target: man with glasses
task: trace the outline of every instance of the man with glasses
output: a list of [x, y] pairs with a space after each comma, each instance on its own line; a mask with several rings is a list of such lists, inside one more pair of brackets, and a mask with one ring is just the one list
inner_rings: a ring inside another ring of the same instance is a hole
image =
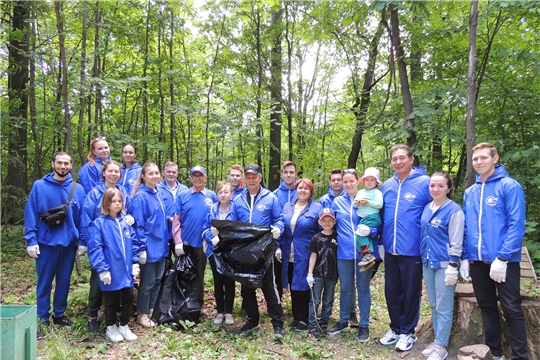
[[190, 179], [193, 185], [190, 189], [184, 190], [178, 193], [175, 202], [175, 213], [172, 226], [172, 230], [175, 247], [175, 255], [180, 256], [184, 254], [183, 246], [185, 242], [193, 247], [199, 258], [197, 265], [199, 293], [199, 297], [201, 309], [204, 301], [204, 273], [206, 265], [206, 257], [202, 247], [202, 241], [203, 223], [207, 215], [212, 204], [218, 201], [217, 197], [214, 191], [205, 188], [207, 177], [204, 167], [197, 165], [190, 170]]
[[233, 198], [235, 197], [239, 194], [243, 192], [243, 182], [242, 184], [243, 171], [244, 171], [242, 166], [237, 164], [234, 164], [229, 168], [228, 173], [228, 180], [230, 184], [231, 182], [233, 193], [232, 199]]
[[419, 320], [422, 283], [422, 265], [420, 253], [421, 224], [420, 220], [425, 206], [432, 200], [429, 190], [430, 177], [425, 174], [425, 167], [413, 167], [414, 157], [410, 148], [403, 144], [397, 144], [390, 149], [391, 162], [394, 172], [394, 176], [386, 181], [382, 187], [384, 203], [381, 213], [383, 228], [381, 239], [385, 252], [385, 294], [390, 321], [390, 330], [379, 340], [382, 345], [395, 345], [396, 351], [409, 351], [416, 341], [415, 328]]

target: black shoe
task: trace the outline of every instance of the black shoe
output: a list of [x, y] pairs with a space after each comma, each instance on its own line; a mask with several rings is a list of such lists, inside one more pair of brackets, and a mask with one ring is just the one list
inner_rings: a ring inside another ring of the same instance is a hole
[[250, 322], [248, 321], [247, 323], [242, 326], [239, 332], [239, 334], [245, 333], [246, 332], [250, 330], [254, 330], [259, 328], [259, 327], [258, 323]]
[[302, 321], [299, 321], [295, 328], [295, 330], [299, 332], [307, 330], [308, 328], [306, 323]]
[[88, 318], [88, 329], [90, 333], [98, 333], [100, 332], [100, 328], [98, 318]]
[[283, 328], [278, 326], [279, 327], [274, 327], [274, 339], [277, 340], [281, 341], [281, 340], [284, 336], [284, 332]]
[[56, 327], [62, 327], [70, 329], [73, 324], [74, 323], [65, 316], [63, 316], [57, 318], [53, 317], [53, 322]]
[[348, 323], [350, 327], [358, 327], [358, 321], [357, 316], [355, 312], [351, 312], [350, 314]]
[[346, 322], [337, 322], [328, 332], [328, 334], [332, 336], [340, 333], [343, 331], [347, 331], [349, 330], [348, 323]]
[[298, 320], [294, 320], [288, 325], [290, 329], [291, 328], [296, 328], [297, 324], [298, 326], [299, 321]]
[[328, 334], [328, 329], [327, 325], [321, 325], [321, 330], [320, 332], [321, 336], [326, 337]]
[[50, 322], [48, 321], [44, 321], [46, 322], [40, 322], [37, 327], [36, 339], [42, 339], [46, 337], [46, 332], [48, 332], [48, 328], [50, 327]]
[[369, 328], [367, 327], [359, 327], [357, 338], [358, 341], [364, 343], [370, 340]]
[[315, 329], [313, 329], [309, 331], [309, 337], [317, 341], [321, 339], [321, 333]]

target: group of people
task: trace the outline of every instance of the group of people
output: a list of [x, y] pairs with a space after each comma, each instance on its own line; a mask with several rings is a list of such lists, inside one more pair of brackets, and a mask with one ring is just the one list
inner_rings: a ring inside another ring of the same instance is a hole
[[[178, 165], [169, 161], [164, 166], [162, 179], [159, 168], [154, 163], [136, 164], [136, 148], [130, 144], [123, 148], [123, 165], [110, 159], [110, 149], [104, 136], [92, 140], [87, 162], [79, 171], [80, 186], [71, 176], [72, 157], [62, 151], [53, 155], [53, 172], [33, 184], [25, 214], [25, 236], [28, 254], [36, 260], [38, 317], [43, 325], [49, 324], [52, 279], [56, 277], [52, 322], [58, 326], [70, 326], [71, 322], [65, 315], [70, 276], [76, 256], [88, 252], [92, 270], [89, 295], [88, 330], [99, 333], [98, 313], [103, 301], [107, 336], [112, 341], [137, 339], [128, 326], [134, 295], [134, 280], [140, 279], [137, 297], [137, 323], [144, 327], [156, 326], [152, 319], [167, 256], [184, 256], [186, 243], [197, 253], [198, 291], [201, 308], [204, 301], [204, 273], [207, 258], [212, 270], [217, 314], [213, 320], [215, 324], [232, 325], [235, 282], [217, 271], [212, 249], [220, 243], [219, 230], [212, 226], [213, 219], [239, 221], [268, 226], [276, 243], [275, 259], [264, 277], [262, 289], [276, 338], [284, 336], [282, 300], [283, 289], [290, 289], [293, 322], [289, 325], [297, 331], [309, 330], [309, 336], [317, 340], [326, 335], [335, 335], [358, 324], [357, 341], [366, 342], [370, 340], [371, 278], [382, 259], [385, 265], [385, 293], [391, 328], [379, 340], [382, 345], [394, 345], [397, 351], [409, 351], [416, 342], [415, 328], [418, 323], [423, 279], [432, 311], [435, 341], [421, 352], [430, 360], [445, 359], [451, 331], [455, 289], [459, 274], [472, 283], [482, 314], [486, 343], [495, 359], [502, 359], [501, 329], [497, 306], [497, 294], [508, 325], [513, 359], [528, 359], [525, 324], [519, 291], [519, 264], [525, 225], [524, 191], [498, 162], [497, 148], [489, 143], [478, 143], [471, 154], [478, 181], [465, 192], [463, 209], [452, 200], [452, 177], [441, 171], [427, 177], [424, 167], [413, 166], [414, 156], [409, 146], [399, 144], [389, 149], [394, 176], [381, 184], [379, 169], [367, 168], [361, 178], [355, 169], [330, 171], [328, 192], [318, 201], [314, 200], [314, 185], [309, 179], [299, 178], [293, 161], [283, 162], [281, 185], [273, 192], [263, 187], [261, 168], [256, 164], [230, 166], [227, 181], [219, 181], [215, 192], [206, 188], [207, 174], [203, 166], [194, 166], [190, 172], [191, 188], [178, 183]], [[247, 313], [247, 321], [240, 329], [241, 334], [259, 326], [259, 314], [255, 289], [241, 286], [242, 308]], [[65, 221], [54, 227], [44, 224], [39, 215], [65, 202], [69, 204]], [[329, 329], [337, 280], [340, 284], [339, 320]], [[118, 324], [117, 311], [120, 307], [121, 313]]]

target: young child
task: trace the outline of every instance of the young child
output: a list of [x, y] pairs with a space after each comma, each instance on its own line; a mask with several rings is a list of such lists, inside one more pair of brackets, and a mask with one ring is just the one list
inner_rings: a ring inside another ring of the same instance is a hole
[[377, 187], [381, 184], [379, 179], [380, 173], [378, 169], [372, 167], [366, 169], [364, 174], [360, 180], [365, 188], [360, 190], [356, 196], [353, 205], [356, 209], [356, 213], [360, 218], [360, 222], [357, 229], [355, 238], [356, 246], [361, 255], [361, 259], [358, 265], [363, 267], [360, 271], [365, 271], [375, 264], [375, 257], [373, 254], [373, 246], [372, 241], [369, 236], [369, 232], [367, 233], [361, 228], [372, 227], [378, 227], [382, 224], [379, 212], [383, 205], [383, 197], [382, 193]]
[[[88, 254], [92, 268], [96, 269], [99, 275], [99, 284], [103, 294], [103, 300], [106, 324], [107, 325], [106, 336], [113, 342], [118, 342], [123, 340], [132, 341], [138, 338], [132, 333], [128, 326], [134, 299], [134, 277], [139, 276], [138, 252], [134, 249], [132, 240], [134, 235], [132, 228], [126, 222], [124, 218], [124, 202], [121, 192], [116, 188], [109, 188], [104, 192], [101, 207], [101, 215], [92, 223], [90, 232], [91, 236], [88, 242]], [[117, 328], [117, 310], [120, 306], [120, 298], [121, 304], [120, 326]]]
[[[336, 221], [334, 210], [330, 208], [323, 208], [320, 212], [318, 222], [323, 230], [312, 237], [309, 247], [311, 254], [309, 262], [308, 274], [306, 279], [311, 289], [311, 298], [309, 304], [309, 325], [310, 327], [309, 336], [314, 339], [318, 340], [323, 336], [327, 336], [327, 329], [331, 314], [334, 301], [334, 293], [338, 277], [337, 268], [337, 234], [334, 229]], [[322, 309], [320, 322], [317, 322], [316, 310], [321, 302], [322, 295]]]

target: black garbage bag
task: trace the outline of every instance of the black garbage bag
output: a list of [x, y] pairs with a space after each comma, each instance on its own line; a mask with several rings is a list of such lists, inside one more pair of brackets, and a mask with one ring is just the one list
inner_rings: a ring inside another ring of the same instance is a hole
[[152, 319], [159, 324], [172, 323], [178, 324], [182, 320], [189, 320], [195, 322], [199, 321], [201, 308], [199, 299], [198, 278], [199, 278], [196, 267], [199, 260], [198, 256], [190, 245], [184, 243], [184, 248], [185, 254], [177, 258], [170, 268], [166, 270]]
[[263, 285], [263, 279], [266, 272], [271, 267], [273, 258], [275, 253], [276, 243], [272, 236], [270, 227], [254, 224], [229, 220], [212, 220], [212, 226], [216, 227], [219, 231], [219, 242], [214, 249], [214, 254], [217, 271], [222, 274], [231, 278], [245, 286], [251, 288], [261, 288]]

